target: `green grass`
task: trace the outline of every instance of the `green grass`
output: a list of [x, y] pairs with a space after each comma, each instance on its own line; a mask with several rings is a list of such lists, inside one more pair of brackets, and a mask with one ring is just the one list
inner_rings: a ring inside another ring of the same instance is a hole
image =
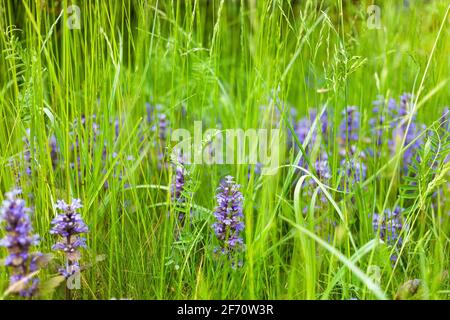
[[[158, 169], [158, 134], [146, 124], [146, 102], [161, 105], [173, 128], [193, 129], [194, 121], [203, 121], [203, 128], [260, 128], [276, 121], [283, 129], [283, 142], [289, 133], [288, 117], [291, 106], [301, 118], [312, 108], [327, 107], [333, 132], [337, 132], [345, 106], [358, 105], [362, 116], [358, 148], [370, 147], [372, 103], [378, 96], [398, 98], [403, 92], [414, 92], [417, 120], [433, 130], [450, 98], [450, 73], [449, 8], [446, 1], [411, 1], [407, 8], [398, 0], [381, 3], [381, 29], [370, 29], [366, 26], [368, 1], [258, 1], [254, 0], [218, 1], [191, 0], [181, 1], [77, 1], [81, 13], [80, 30], [66, 28], [67, 13], [60, 15], [68, 1], [1, 1], [0, 8], [0, 195], [19, 185], [29, 206], [33, 208], [32, 225], [42, 239], [37, 249], [48, 254], [55, 239], [49, 232], [56, 199], [80, 198], [84, 204], [81, 213], [90, 229], [81, 262], [87, 268], [82, 272], [81, 289], [72, 291], [71, 299], [138, 299], [392, 299], [403, 284], [412, 279], [421, 279], [420, 290], [410, 298], [425, 299], [449, 299], [450, 287], [448, 272], [450, 265], [450, 209], [447, 162], [431, 170], [424, 160], [418, 168], [412, 197], [403, 191], [406, 183], [401, 176], [402, 152], [390, 156], [386, 140], [380, 157], [367, 159], [367, 178], [360, 183], [351, 183], [343, 190], [336, 190], [348, 178], [339, 173], [338, 137], [332, 134], [327, 149], [333, 175], [328, 183], [326, 204], [319, 204], [318, 190], [308, 195], [299, 181], [300, 171], [295, 167], [300, 156], [314, 162], [314, 155], [291, 150], [282, 142], [281, 167], [275, 176], [248, 175], [247, 165], [188, 165], [187, 211], [192, 214], [176, 238], [176, 210], [170, 196], [173, 167]], [[216, 188], [227, 173], [237, 178], [244, 196], [245, 245], [242, 268], [235, 269], [214, 256], [213, 249], [217, 244], [212, 228]], [[372, 229], [371, 214], [398, 205], [407, 208], [408, 230], [404, 232], [400, 255], [395, 266], [389, 260], [392, 248], [381, 242]], [[43, 283], [56, 276], [63, 257], [57, 252], [47, 267], [39, 272]], [[31, 176], [24, 175], [24, 137], [30, 128]], [[48, 139], [54, 134], [61, 151], [58, 167], [53, 169]], [[42, 295], [45, 299], [64, 299], [66, 295], [63, 285]], [[0, 294], [8, 289], [8, 269], [0, 265]], [[101, 129], [94, 148], [87, 142], [93, 140], [92, 117]], [[424, 154], [421, 159], [446, 158], [448, 150]], [[81, 178], [69, 164], [79, 158]], [[86, 128], [72, 124], [86, 114]], [[120, 133], [116, 142], [114, 121], [120, 120]], [[75, 136], [79, 136], [81, 148], [72, 150]], [[108, 160], [102, 161], [102, 146], [107, 145]], [[276, 109], [283, 111], [281, 119], [275, 118]], [[260, 105], [268, 105], [268, 112], [261, 112]], [[8, 254], [0, 248], [0, 260]], [[120, 170], [124, 179], [116, 178]], [[445, 132], [438, 137], [448, 138]]]

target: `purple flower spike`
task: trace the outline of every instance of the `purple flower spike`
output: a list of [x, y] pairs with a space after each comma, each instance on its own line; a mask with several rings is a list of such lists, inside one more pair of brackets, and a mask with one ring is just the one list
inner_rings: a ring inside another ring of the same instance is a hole
[[328, 158], [327, 154], [325, 152], [323, 153], [322, 153], [321, 157], [316, 160], [315, 164], [315, 168], [317, 175], [320, 180], [322, 180], [326, 181], [330, 179], [332, 175], [331, 174], [331, 170], [329, 165]]
[[62, 239], [53, 246], [52, 249], [62, 251], [66, 254], [67, 260], [67, 265], [63, 272], [59, 273], [64, 276], [71, 275], [74, 269], [74, 265], [78, 265], [78, 261], [80, 257], [79, 247], [86, 248], [85, 239], [79, 236], [80, 234], [88, 232], [88, 228], [84, 222], [81, 215], [76, 211], [82, 207], [81, 201], [78, 199], [72, 199], [72, 203], [68, 204], [62, 200], [57, 200], [56, 208], [62, 211], [51, 223], [53, 226], [49, 233], [59, 235]]
[[185, 183], [185, 171], [184, 167], [180, 164], [176, 166], [176, 170], [175, 177], [173, 183], [171, 187], [171, 191], [172, 201], [177, 202], [184, 202], [184, 198], [182, 195], [183, 188]]
[[240, 186], [235, 183], [232, 176], [226, 176], [224, 181], [220, 185], [216, 197], [218, 205], [215, 210], [214, 215], [217, 220], [217, 222], [213, 224], [214, 231], [216, 236], [220, 242], [220, 248], [216, 248], [215, 252], [220, 251], [222, 254], [227, 255], [231, 258], [231, 253], [240, 251], [245, 246], [242, 237], [240, 235], [244, 228], [242, 205], [243, 199], [242, 193], [239, 190]]
[[32, 235], [33, 232], [29, 216], [30, 209], [25, 206], [25, 201], [17, 197], [21, 192], [18, 188], [6, 194], [6, 198], [3, 202], [0, 212], [0, 223], [5, 222], [5, 229], [7, 233], [5, 237], [0, 240], [0, 246], [6, 247], [9, 253], [5, 261], [5, 266], [11, 268], [12, 272], [10, 279], [11, 286], [19, 281], [24, 282], [19, 286], [19, 296], [30, 298], [36, 295], [38, 290], [39, 279], [34, 277], [26, 279], [30, 273], [38, 270], [38, 261], [42, 254], [37, 252], [35, 253], [30, 253], [30, 248], [38, 243], [39, 239], [38, 235]]
[[354, 159], [348, 159], [350, 160], [343, 159], [341, 163], [343, 172], [344, 172], [345, 177], [347, 177], [347, 182], [350, 183], [350, 182], [355, 183], [361, 182], [365, 180], [367, 173], [367, 167], [362, 161]]
[[[383, 218], [379, 213], [374, 213], [372, 217], [372, 222], [373, 230], [376, 235], [379, 234], [380, 238], [385, 241], [387, 245], [391, 246], [400, 247], [402, 244], [402, 238], [399, 236], [404, 227], [402, 214], [403, 210], [401, 207], [397, 206], [394, 210], [386, 209], [384, 212]], [[394, 262], [397, 260], [397, 255], [393, 254], [390, 259]]]
[[164, 149], [166, 146], [166, 142], [168, 134], [169, 121], [167, 118], [166, 114], [162, 113], [159, 115], [158, 128], [159, 145], [158, 156], [158, 162], [159, 160], [158, 166], [161, 167], [165, 166], [164, 159]]
[[148, 124], [150, 124], [152, 122], [153, 110], [153, 109], [150, 103], [148, 102], [145, 103], [145, 104], [147, 116], [146, 119]]
[[52, 164], [53, 169], [56, 169], [58, 164], [58, 160], [60, 151], [59, 147], [57, 143], [56, 137], [53, 134], [50, 138], [49, 147], [50, 145], [50, 153]]
[[[388, 108], [389, 109], [389, 113], [393, 120], [391, 123], [392, 129], [392, 137], [388, 142], [389, 148], [392, 154], [395, 154], [399, 148], [403, 148], [410, 145], [403, 153], [403, 169], [405, 173], [407, 173], [410, 165], [411, 165], [415, 156], [423, 143], [423, 138], [421, 137], [414, 141], [419, 135], [421, 130], [425, 130], [424, 126], [417, 123], [415, 116], [413, 114], [408, 131], [406, 131], [408, 126], [405, 116], [412, 112], [413, 106], [412, 102], [413, 97], [410, 93], [405, 93], [400, 96], [399, 104], [393, 99], [390, 100]], [[406, 133], [405, 144], [401, 144]]]
[[[294, 126], [294, 131], [298, 138], [300, 143], [303, 144], [317, 116], [317, 110], [312, 108], [309, 112], [309, 116], [310, 117], [306, 116], [300, 119]], [[318, 132], [321, 132], [322, 137], [326, 139], [328, 130], [328, 115], [326, 111], [322, 115], [319, 120], [316, 124], [316, 129], [312, 134], [310, 142], [307, 149], [310, 149], [310, 146], [314, 145], [317, 139]]]
[[[184, 194], [183, 196], [183, 192], [185, 185], [185, 179], [186, 171], [183, 165], [183, 162], [180, 156], [179, 163], [176, 164], [175, 175], [171, 187], [171, 198], [173, 203], [176, 208], [181, 209], [184, 205], [186, 200]], [[182, 223], [184, 219], [185, 215], [182, 210], [176, 210], [178, 214], [178, 221]]]
[[360, 114], [358, 110], [358, 107], [354, 106], [349, 106], [344, 110], [343, 114], [343, 118], [340, 125], [340, 137], [343, 145], [354, 142], [358, 141], [359, 137], [360, 118]]

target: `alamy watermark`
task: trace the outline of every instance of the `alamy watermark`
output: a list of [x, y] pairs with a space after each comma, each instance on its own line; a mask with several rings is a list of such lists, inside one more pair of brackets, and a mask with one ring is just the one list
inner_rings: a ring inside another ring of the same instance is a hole
[[73, 29], [81, 29], [81, 12], [80, 8], [76, 5], [71, 5], [69, 6], [68, 6], [66, 11], [68, 15], [68, 18], [66, 22], [67, 27], [72, 30]]
[[224, 130], [214, 129], [208, 129], [203, 132], [203, 126], [201, 121], [194, 121], [194, 134], [192, 136], [190, 131], [182, 128], [174, 130], [171, 135], [171, 141], [176, 143], [171, 152], [171, 158], [175, 163], [181, 156], [184, 164], [236, 164], [261, 165], [261, 175], [272, 175], [276, 173], [279, 166], [280, 144], [280, 129], [228, 129]]
[[368, 6], [366, 11], [368, 15], [367, 21], [366, 21], [368, 29], [380, 29], [382, 28], [381, 21], [381, 9], [379, 6], [375, 5], [371, 5], [369, 6]]
[[77, 290], [81, 289], [81, 273], [79, 272], [77, 272], [72, 275], [68, 277], [66, 281], [66, 285], [67, 289], [72, 290]]

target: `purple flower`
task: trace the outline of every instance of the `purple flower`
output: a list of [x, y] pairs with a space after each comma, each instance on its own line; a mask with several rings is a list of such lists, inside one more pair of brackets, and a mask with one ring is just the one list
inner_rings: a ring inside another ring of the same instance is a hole
[[370, 128], [372, 134], [375, 139], [376, 143], [377, 146], [381, 146], [383, 141], [382, 142], [385, 121], [386, 121], [385, 117], [382, 113], [382, 110], [379, 110], [383, 107], [384, 103], [383, 98], [382, 96], [378, 96], [378, 100], [373, 101], [373, 109], [374, 117], [369, 120]]
[[244, 228], [242, 206], [243, 198], [242, 194], [239, 190], [240, 186], [235, 183], [232, 176], [226, 176], [223, 182], [220, 184], [216, 198], [218, 204], [215, 210], [214, 215], [217, 221], [213, 226], [214, 232], [220, 243], [220, 247], [215, 250], [227, 255], [231, 258], [232, 253], [240, 251], [244, 245], [242, 237], [240, 235]]
[[332, 175], [331, 174], [331, 170], [329, 165], [328, 158], [327, 154], [324, 152], [317, 160], [316, 158], [315, 167], [318, 179], [321, 180], [326, 181], [330, 179]]
[[30, 253], [30, 248], [38, 243], [39, 239], [38, 235], [34, 235], [29, 216], [30, 209], [25, 206], [25, 201], [17, 197], [21, 192], [18, 188], [6, 194], [6, 198], [3, 202], [0, 212], [0, 223], [5, 222], [5, 229], [7, 233], [5, 237], [0, 240], [0, 246], [6, 247], [9, 253], [5, 261], [5, 266], [10, 267], [12, 271], [10, 279], [10, 284], [12, 285], [19, 281], [24, 281], [20, 287], [19, 294], [24, 297], [31, 297], [37, 294], [39, 279], [33, 277], [26, 279], [29, 274], [39, 269], [38, 259], [43, 255], [40, 253]]
[[[303, 144], [317, 116], [317, 110], [312, 108], [309, 112], [309, 117], [306, 116], [300, 119], [294, 126], [294, 130], [298, 139], [301, 144]], [[328, 126], [329, 126], [328, 121], [328, 115], [326, 111], [325, 111], [319, 120], [316, 124], [316, 130], [312, 134], [310, 142], [307, 146], [313, 146], [317, 138], [317, 131], [322, 133], [322, 137], [327, 138]]]
[[[185, 179], [186, 171], [183, 165], [181, 157], [179, 161], [175, 166], [175, 175], [172, 182], [171, 189], [171, 198], [177, 208], [177, 209], [181, 209], [183, 207], [186, 200], [183, 193], [185, 186]], [[184, 214], [182, 210], [178, 210], [178, 221], [183, 222], [184, 218]]]
[[146, 119], [148, 124], [151, 124], [153, 120], [153, 109], [152, 105], [148, 102], [145, 103], [147, 116]]
[[[391, 154], [395, 154], [399, 148], [403, 148], [410, 145], [403, 153], [403, 168], [404, 172], [408, 172], [408, 169], [421, 146], [423, 142], [423, 138], [421, 137], [415, 140], [420, 134], [420, 131], [425, 129], [425, 126], [417, 123], [414, 115], [413, 114], [409, 128], [409, 130], [406, 117], [413, 109], [412, 100], [413, 96], [409, 93], [405, 93], [400, 96], [400, 100], [398, 105], [394, 99], [390, 99], [388, 107], [389, 113], [392, 120], [391, 124], [392, 132], [392, 137], [388, 142], [389, 147]], [[402, 141], [405, 136], [405, 142], [402, 146]]]
[[[400, 97], [398, 102], [392, 98], [389, 99], [387, 105], [387, 112], [381, 113], [384, 106], [382, 97], [373, 102], [375, 117], [370, 120], [371, 132], [376, 139], [376, 143], [379, 147], [383, 141], [383, 136], [391, 137], [388, 141], [389, 150], [392, 155], [396, 154], [399, 149], [407, 147], [404, 151], [402, 161], [404, 173], [408, 173], [409, 168], [417, 154], [423, 142], [422, 137], [417, 138], [425, 127], [424, 125], [417, 123], [415, 116], [413, 114], [408, 131], [406, 131], [408, 126], [406, 116], [412, 112], [414, 105], [412, 104], [413, 96], [409, 93], [403, 93]], [[405, 136], [405, 144], [402, 143]]]
[[[324, 183], [328, 183], [329, 179], [332, 177], [331, 172], [330, 166], [328, 160], [328, 156], [326, 152], [322, 152], [320, 156], [316, 160], [314, 164], [314, 168], [315, 170], [316, 176], [320, 181]], [[315, 179], [310, 178], [307, 185], [302, 189], [303, 193], [303, 197], [309, 199], [313, 196], [314, 190], [318, 185]], [[315, 209], [319, 210], [324, 209], [324, 206], [328, 203], [327, 199], [325, 195], [321, 189], [319, 189], [318, 194], [320, 201], [316, 202]], [[306, 213], [308, 209], [308, 205], [303, 206], [303, 212]]]
[[53, 169], [56, 169], [58, 164], [58, 160], [60, 151], [59, 147], [57, 143], [56, 137], [53, 134], [50, 138], [49, 147], [50, 145], [50, 153], [52, 164]]
[[297, 137], [300, 143], [303, 144], [310, 130], [311, 126], [311, 121], [306, 117], [304, 117], [300, 119], [294, 127], [294, 130]]
[[183, 188], [185, 183], [185, 171], [184, 167], [180, 164], [178, 164], [177, 166], [176, 164], [175, 175], [174, 180], [171, 187], [171, 191], [172, 201], [177, 202], [184, 202], [184, 198], [182, 195]]
[[340, 130], [341, 147], [345, 148], [346, 144], [351, 144], [358, 141], [359, 137], [360, 121], [360, 114], [358, 110], [358, 107], [354, 106], [348, 106], [343, 112], [343, 118], [340, 124], [339, 130]]
[[159, 164], [161, 166], [164, 159], [164, 149], [166, 146], [166, 142], [168, 134], [168, 130], [169, 122], [167, 118], [166, 114], [163, 113], [159, 115], [158, 127], [159, 147], [158, 160], [160, 161]]
[[343, 159], [341, 162], [341, 167], [346, 178], [348, 183], [356, 183], [364, 181], [366, 177], [367, 173], [367, 168], [365, 164], [360, 160], [354, 159]]
[[[317, 116], [317, 112], [316, 109], [311, 109], [309, 112], [309, 116], [306, 116], [300, 119], [294, 126], [294, 131], [299, 141], [302, 146], [308, 135]], [[328, 137], [328, 115], [326, 110], [316, 124], [316, 129], [312, 132], [310, 140], [304, 151], [309, 154], [313, 148], [316, 143], [319, 131], [326, 144]], [[307, 168], [307, 164], [304, 156], [303, 155], [298, 164], [298, 166]]]
[[81, 271], [78, 261], [74, 261], [71, 263], [70, 264], [67, 260], [65, 267], [61, 268], [58, 269], [58, 272], [67, 279]]
[[[394, 210], [386, 209], [383, 216], [375, 212], [372, 216], [372, 224], [374, 233], [377, 235], [379, 234], [380, 238], [385, 241], [387, 245], [392, 246], [400, 247], [402, 243], [402, 238], [399, 236], [404, 227], [403, 222], [402, 212], [404, 211], [401, 207], [397, 206]], [[390, 258], [395, 262], [398, 256], [394, 255]]]
[[64, 276], [70, 273], [73, 269], [73, 265], [78, 263], [80, 256], [79, 247], [86, 247], [85, 239], [78, 236], [83, 233], [87, 233], [88, 229], [81, 216], [78, 212], [76, 211], [82, 207], [80, 199], [72, 199], [72, 203], [68, 204], [62, 200], [58, 200], [57, 203], [56, 208], [62, 211], [57, 217], [53, 219], [51, 223], [53, 227], [50, 231], [51, 234], [59, 235], [62, 239], [53, 246], [52, 249], [62, 251], [66, 254], [67, 259], [66, 272], [59, 272]]

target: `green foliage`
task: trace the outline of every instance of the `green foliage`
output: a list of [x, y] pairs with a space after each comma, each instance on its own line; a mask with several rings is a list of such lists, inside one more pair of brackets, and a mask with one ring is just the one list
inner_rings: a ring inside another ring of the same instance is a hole
[[[410, 1], [406, 8], [401, 1], [384, 1], [381, 6], [381, 29], [368, 29], [366, 8], [374, 1], [288, 1], [280, 0], [248, 1], [158, 0], [79, 1], [81, 29], [67, 28], [69, 1], [3, 0], [0, 5], [0, 196], [15, 186], [23, 188], [24, 197], [33, 209], [33, 227], [42, 239], [37, 249], [47, 254], [56, 240], [49, 233], [57, 199], [81, 198], [83, 206], [81, 213], [90, 229], [82, 259], [81, 289], [73, 291], [72, 298], [89, 299], [129, 298], [134, 299], [448, 299], [450, 256], [449, 125], [438, 120], [444, 106], [449, 104], [450, 45], [448, 23], [449, 9], [447, 1]], [[282, 128], [280, 167], [276, 175], [261, 176], [246, 165], [184, 165], [187, 171], [183, 205], [172, 202], [170, 191], [175, 169], [169, 164], [161, 166], [159, 153], [172, 150], [173, 142], [161, 143], [158, 115], [166, 114], [170, 129], [185, 128], [192, 132], [194, 121], [203, 121], [203, 128]], [[415, 94], [417, 120], [425, 124], [424, 141], [406, 176], [401, 173], [402, 161], [401, 147], [392, 154], [385, 140], [378, 156], [366, 156], [367, 180], [351, 184], [341, 169], [338, 133], [344, 107], [357, 104], [361, 113], [361, 131], [356, 150], [366, 152], [373, 140], [370, 122], [372, 103], [378, 96], [397, 97], [405, 91]], [[235, 177], [244, 196], [245, 246], [243, 268], [235, 268], [212, 252], [217, 243], [213, 231], [216, 188], [227, 173]], [[318, 180], [315, 169], [301, 171], [298, 165], [301, 159], [312, 168], [326, 137], [319, 137], [309, 154], [312, 131], [303, 146], [295, 135], [290, 112], [296, 110], [296, 120], [308, 114], [311, 108], [328, 112], [330, 131], [327, 148], [332, 176], [327, 182]], [[393, 248], [379, 240], [373, 230], [371, 215], [400, 205], [407, 209], [397, 263], [389, 261]], [[56, 270], [63, 258], [56, 253], [50, 264], [38, 273], [43, 282], [42, 298], [57, 299], [67, 297], [64, 285]], [[0, 297], [10, 299], [8, 271], [0, 265]], [[54, 135], [60, 149], [57, 164], [52, 161], [50, 140]], [[145, 103], [156, 106], [149, 122]], [[176, 214], [183, 212], [187, 219], [181, 226]], [[115, 120], [121, 129], [117, 139], [115, 132]], [[31, 152], [29, 164], [24, 159], [25, 151]], [[0, 248], [0, 259], [6, 256], [5, 248]], [[295, 149], [287, 143], [291, 134]], [[31, 175], [23, 173], [29, 166]]]

